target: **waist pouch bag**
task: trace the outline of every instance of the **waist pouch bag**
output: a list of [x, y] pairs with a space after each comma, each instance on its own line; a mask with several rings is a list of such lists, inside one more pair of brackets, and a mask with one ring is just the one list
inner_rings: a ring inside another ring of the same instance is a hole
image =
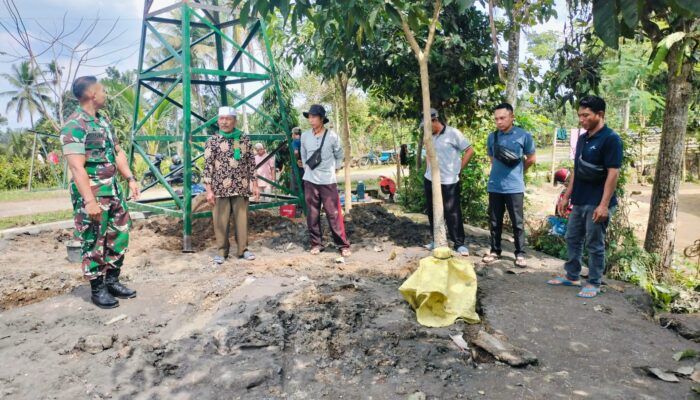
[[310, 167], [309, 168], [313, 170], [314, 169], [322, 162], [322, 154], [321, 154], [327, 133], [327, 128], [323, 136], [320, 147], [314, 151], [310, 157], [306, 160], [306, 165]]
[[498, 139], [498, 131], [495, 131], [495, 137], [494, 144], [495, 150], [494, 155], [496, 159], [497, 159], [507, 166], [512, 168], [518, 165], [522, 160], [522, 158], [518, 156], [518, 154], [511, 150], [507, 148], [500, 145]]
[[602, 166], [591, 163], [583, 160], [582, 156], [579, 156], [578, 161], [575, 172], [575, 179], [579, 179], [586, 182], [591, 183], [602, 183], [606, 180], [607, 176], [607, 169]]

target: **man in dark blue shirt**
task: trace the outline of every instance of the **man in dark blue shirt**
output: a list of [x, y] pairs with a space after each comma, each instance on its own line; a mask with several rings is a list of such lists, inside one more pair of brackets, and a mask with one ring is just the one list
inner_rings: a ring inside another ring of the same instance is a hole
[[623, 157], [623, 145], [620, 137], [604, 123], [606, 105], [604, 100], [595, 96], [587, 96], [580, 100], [578, 114], [580, 125], [587, 131], [579, 137], [575, 154], [575, 166], [570, 185], [558, 204], [559, 212], [563, 213], [570, 199], [573, 206], [569, 219], [566, 237], [568, 252], [568, 260], [564, 266], [566, 273], [547, 282], [552, 285], [580, 286], [581, 261], [584, 243], [587, 243], [589, 276], [587, 283], [578, 294], [579, 297], [589, 298], [594, 297], [599, 293], [605, 266], [605, 242], [606, 230], [617, 203], [615, 192]]

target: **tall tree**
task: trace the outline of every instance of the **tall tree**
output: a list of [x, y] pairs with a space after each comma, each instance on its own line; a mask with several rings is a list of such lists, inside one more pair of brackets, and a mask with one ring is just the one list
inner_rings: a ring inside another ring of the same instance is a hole
[[[1, 74], [14, 89], [1, 93], [0, 96], [9, 96], [10, 100], [7, 104], [6, 111], [15, 108], [17, 115], [17, 121], [20, 122], [24, 114], [28, 113], [30, 120], [30, 127], [34, 129], [34, 115], [40, 108], [41, 102], [49, 103], [49, 97], [45, 94], [47, 91], [47, 82], [39, 80], [40, 72], [28, 60], [18, 65], [12, 65], [12, 74]], [[31, 190], [33, 177], [34, 164], [37, 145], [37, 135], [35, 132], [32, 147], [32, 153], [28, 184], [28, 190]]]
[[[516, 107], [519, 84], [519, 63], [521, 44], [521, 35], [524, 27], [531, 26], [537, 23], [543, 23], [556, 14], [553, 0], [501, 0], [497, 2], [493, 0], [489, 0], [488, 5], [491, 22], [492, 38], [495, 48], [498, 49], [498, 45], [496, 31], [496, 26], [494, 22], [493, 9], [495, 5], [500, 5], [505, 9], [507, 20], [507, 28], [504, 34], [508, 41], [507, 64], [507, 70], [505, 74], [506, 92], [506, 100], [514, 107]], [[502, 68], [500, 65], [500, 55], [496, 58], [499, 64], [499, 74], [503, 80]]]

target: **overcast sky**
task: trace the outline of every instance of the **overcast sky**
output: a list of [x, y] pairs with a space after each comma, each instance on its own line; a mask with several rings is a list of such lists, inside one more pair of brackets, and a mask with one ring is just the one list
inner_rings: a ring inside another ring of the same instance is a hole
[[[144, 0], [16, 0], [17, 6], [30, 32], [40, 32], [39, 24], [50, 31], [58, 29], [64, 16], [68, 27], [74, 27], [83, 17], [86, 21], [84, 24], [99, 18], [99, 26], [95, 33], [95, 40], [116, 22], [117, 39], [106, 45], [100, 52], [104, 57], [81, 70], [81, 74], [103, 75], [107, 65], [111, 65], [121, 70], [136, 69], [138, 58], [138, 46]], [[558, 18], [535, 28], [535, 31], [556, 30], [561, 32], [565, 15], [565, 0], [557, 0]], [[10, 127], [29, 126], [29, 120], [26, 115], [22, 121], [17, 121], [15, 112], [6, 113], [7, 97], [0, 97], [0, 114], [7, 116]], [[5, 32], [0, 32], [0, 51], [7, 51], [17, 47]], [[11, 66], [6, 57], [0, 56], [0, 73], [9, 73]], [[153, 10], [174, 3], [171, 0], [155, 0]], [[9, 14], [3, 5], [0, 11], [0, 22], [9, 23]], [[0, 93], [12, 89], [4, 79], [0, 78]], [[524, 51], [520, 58], [527, 56]]]

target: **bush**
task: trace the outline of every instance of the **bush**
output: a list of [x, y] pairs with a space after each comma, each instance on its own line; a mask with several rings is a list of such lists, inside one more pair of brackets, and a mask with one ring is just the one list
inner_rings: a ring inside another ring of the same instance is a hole
[[[28, 184], [30, 165], [30, 160], [17, 157], [0, 156], [0, 190], [9, 190], [26, 188]], [[54, 187], [59, 185], [62, 172], [59, 167], [48, 163], [44, 163], [37, 161], [34, 167], [34, 173], [33, 186], [38, 187]], [[54, 177], [54, 171], [58, 178]]]

